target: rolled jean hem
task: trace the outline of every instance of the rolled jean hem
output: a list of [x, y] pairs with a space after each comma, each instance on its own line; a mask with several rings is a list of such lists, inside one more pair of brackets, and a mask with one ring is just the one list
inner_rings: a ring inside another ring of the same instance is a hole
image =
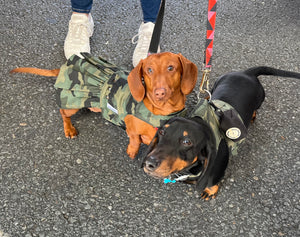
[[72, 8], [73, 13], [74, 12], [81, 13], [88, 13], [86, 14], [90, 13], [91, 10], [86, 10], [82, 9]]

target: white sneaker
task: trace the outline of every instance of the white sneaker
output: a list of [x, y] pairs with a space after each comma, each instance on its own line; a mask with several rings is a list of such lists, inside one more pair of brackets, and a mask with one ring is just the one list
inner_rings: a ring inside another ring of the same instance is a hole
[[[137, 35], [135, 35], [132, 39], [132, 43], [137, 45], [134, 51], [133, 55], [133, 59], [132, 59], [134, 68], [138, 64], [140, 60], [146, 58], [148, 53], [152, 35], [154, 28], [154, 23], [150, 22], [146, 22], [148, 23], [143, 23], [141, 24]], [[160, 52], [160, 48], [158, 46], [158, 53]], [[138, 37], [138, 40], [135, 39]]]
[[80, 57], [82, 57], [80, 53], [81, 52], [86, 52], [90, 53], [90, 44], [89, 39], [92, 35], [93, 33], [94, 23], [91, 14], [88, 15], [84, 14], [78, 14], [74, 13], [76, 14], [72, 14], [71, 19], [69, 22], [69, 27], [67, 35], [64, 44], [64, 51], [66, 59], [70, 58], [74, 53]]

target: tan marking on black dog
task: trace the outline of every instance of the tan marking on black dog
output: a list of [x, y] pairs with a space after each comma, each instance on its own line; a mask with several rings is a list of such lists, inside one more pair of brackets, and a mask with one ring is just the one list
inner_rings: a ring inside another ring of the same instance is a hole
[[214, 199], [216, 197], [219, 187], [219, 185], [215, 185], [211, 187], [206, 187], [201, 195], [201, 198], [207, 201], [211, 199]]
[[196, 156], [191, 164], [193, 164], [198, 160], [198, 156]]
[[145, 172], [146, 172], [153, 176], [163, 178], [168, 176], [175, 172], [176, 172], [185, 168], [192, 164], [189, 163], [189, 162], [183, 160], [178, 157], [168, 157], [162, 161], [160, 165], [155, 171], [151, 172], [150, 172], [145, 169], [144, 168]]

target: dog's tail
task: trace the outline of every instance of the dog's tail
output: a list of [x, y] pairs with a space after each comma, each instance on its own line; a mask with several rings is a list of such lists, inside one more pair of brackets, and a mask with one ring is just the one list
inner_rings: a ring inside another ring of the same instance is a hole
[[256, 76], [256, 77], [260, 75], [271, 75], [283, 77], [287, 77], [296, 78], [300, 79], [300, 73], [289, 71], [282, 70], [270, 67], [262, 66], [260, 67], [253, 67], [246, 70], [245, 71], [246, 74]]
[[10, 73], [26, 73], [38, 75], [50, 77], [57, 77], [59, 73], [60, 69], [54, 69], [50, 70], [46, 69], [33, 68], [29, 67], [22, 67], [20, 68], [16, 68], [10, 71]]

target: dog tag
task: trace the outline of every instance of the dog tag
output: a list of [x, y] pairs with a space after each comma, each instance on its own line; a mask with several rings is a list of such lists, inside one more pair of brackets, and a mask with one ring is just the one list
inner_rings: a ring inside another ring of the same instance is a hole
[[167, 183], [175, 183], [176, 181], [177, 180], [173, 180], [165, 178], [164, 181], [165, 185]]

